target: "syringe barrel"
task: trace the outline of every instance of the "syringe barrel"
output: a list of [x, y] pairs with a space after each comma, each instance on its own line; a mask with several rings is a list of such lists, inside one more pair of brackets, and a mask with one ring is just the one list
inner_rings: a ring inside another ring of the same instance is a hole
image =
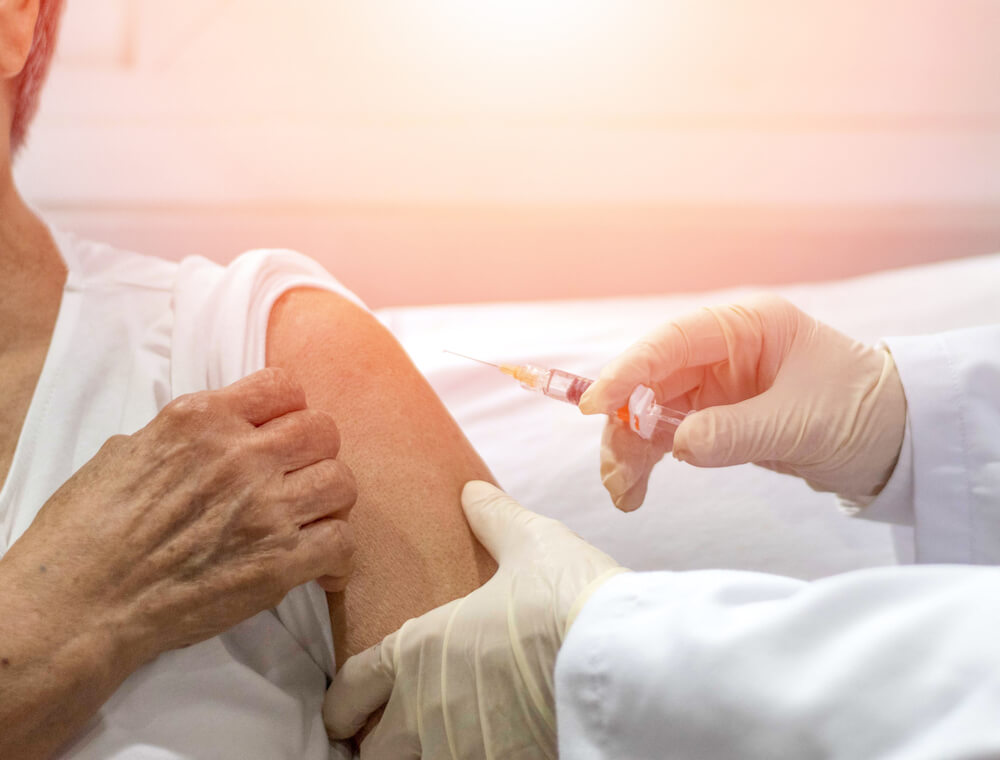
[[549, 378], [542, 391], [546, 396], [575, 405], [579, 404], [581, 396], [593, 382], [593, 380], [553, 368], [549, 373]]

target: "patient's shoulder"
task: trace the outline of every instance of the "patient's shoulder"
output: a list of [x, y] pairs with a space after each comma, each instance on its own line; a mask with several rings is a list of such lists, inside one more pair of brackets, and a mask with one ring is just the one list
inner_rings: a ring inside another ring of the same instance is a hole
[[284, 291], [276, 300], [270, 312], [267, 336], [267, 362], [269, 366], [287, 366], [292, 363], [315, 365], [333, 360], [340, 362], [346, 358], [356, 362], [375, 353], [388, 335], [386, 330], [372, 313], [353, 294], [336, 289], [305, 285]]
[[[172, 327], [175, 361], [174, 381], [178, 394], [202, 387], [215, 388], [227, 385], [267, 365], [266, 344], [270, 317], [277, 303], [294, 291], [322, 291], [339, 295], [339, 300], [357, 299], [318, 263], [296, 252], [280, 249], [258, 249], [241, 254], [224, 266], [201, 257], [189, 257], [180, 262], [172, 295]], [[312, 305], [303, 310], [297, 307], [285, 312], [292, 315], [317, 313], [316, 307]], [[293, 335], [306, 329], [310, 323], [299, 322], [283, 333]]]

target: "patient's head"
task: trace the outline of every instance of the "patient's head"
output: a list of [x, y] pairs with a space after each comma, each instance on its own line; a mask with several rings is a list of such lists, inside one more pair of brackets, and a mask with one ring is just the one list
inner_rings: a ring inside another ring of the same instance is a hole
[[23, 145], [29, 124], [37, 109], [41, 88], [49, 68], [56, 41], [59, 19], [63, 6], [63, 0], [27, 0], [23, 2], [3, 4], [0, 8], [0, 74], [3, 78], [6, 92], [10, 153], [14, 153]]

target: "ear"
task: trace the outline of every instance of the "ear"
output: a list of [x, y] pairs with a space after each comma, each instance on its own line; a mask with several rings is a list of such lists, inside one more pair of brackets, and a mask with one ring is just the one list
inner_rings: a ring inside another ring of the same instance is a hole
[[38, 11], [39, 0], [0, 0], [0, 79], [10, 79], [17, 76], [23, 68], [32, 44]]

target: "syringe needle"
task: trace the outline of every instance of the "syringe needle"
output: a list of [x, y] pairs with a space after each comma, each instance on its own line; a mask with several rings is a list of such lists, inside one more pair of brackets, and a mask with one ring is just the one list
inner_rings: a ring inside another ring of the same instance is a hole
[[477, 362], [483, 364], [490, 366], [495, 367], [499, 369], [500, 365], [489, 362], [462, 354], [447, 349], [443, 349], [443, 352], [447, 353]]

